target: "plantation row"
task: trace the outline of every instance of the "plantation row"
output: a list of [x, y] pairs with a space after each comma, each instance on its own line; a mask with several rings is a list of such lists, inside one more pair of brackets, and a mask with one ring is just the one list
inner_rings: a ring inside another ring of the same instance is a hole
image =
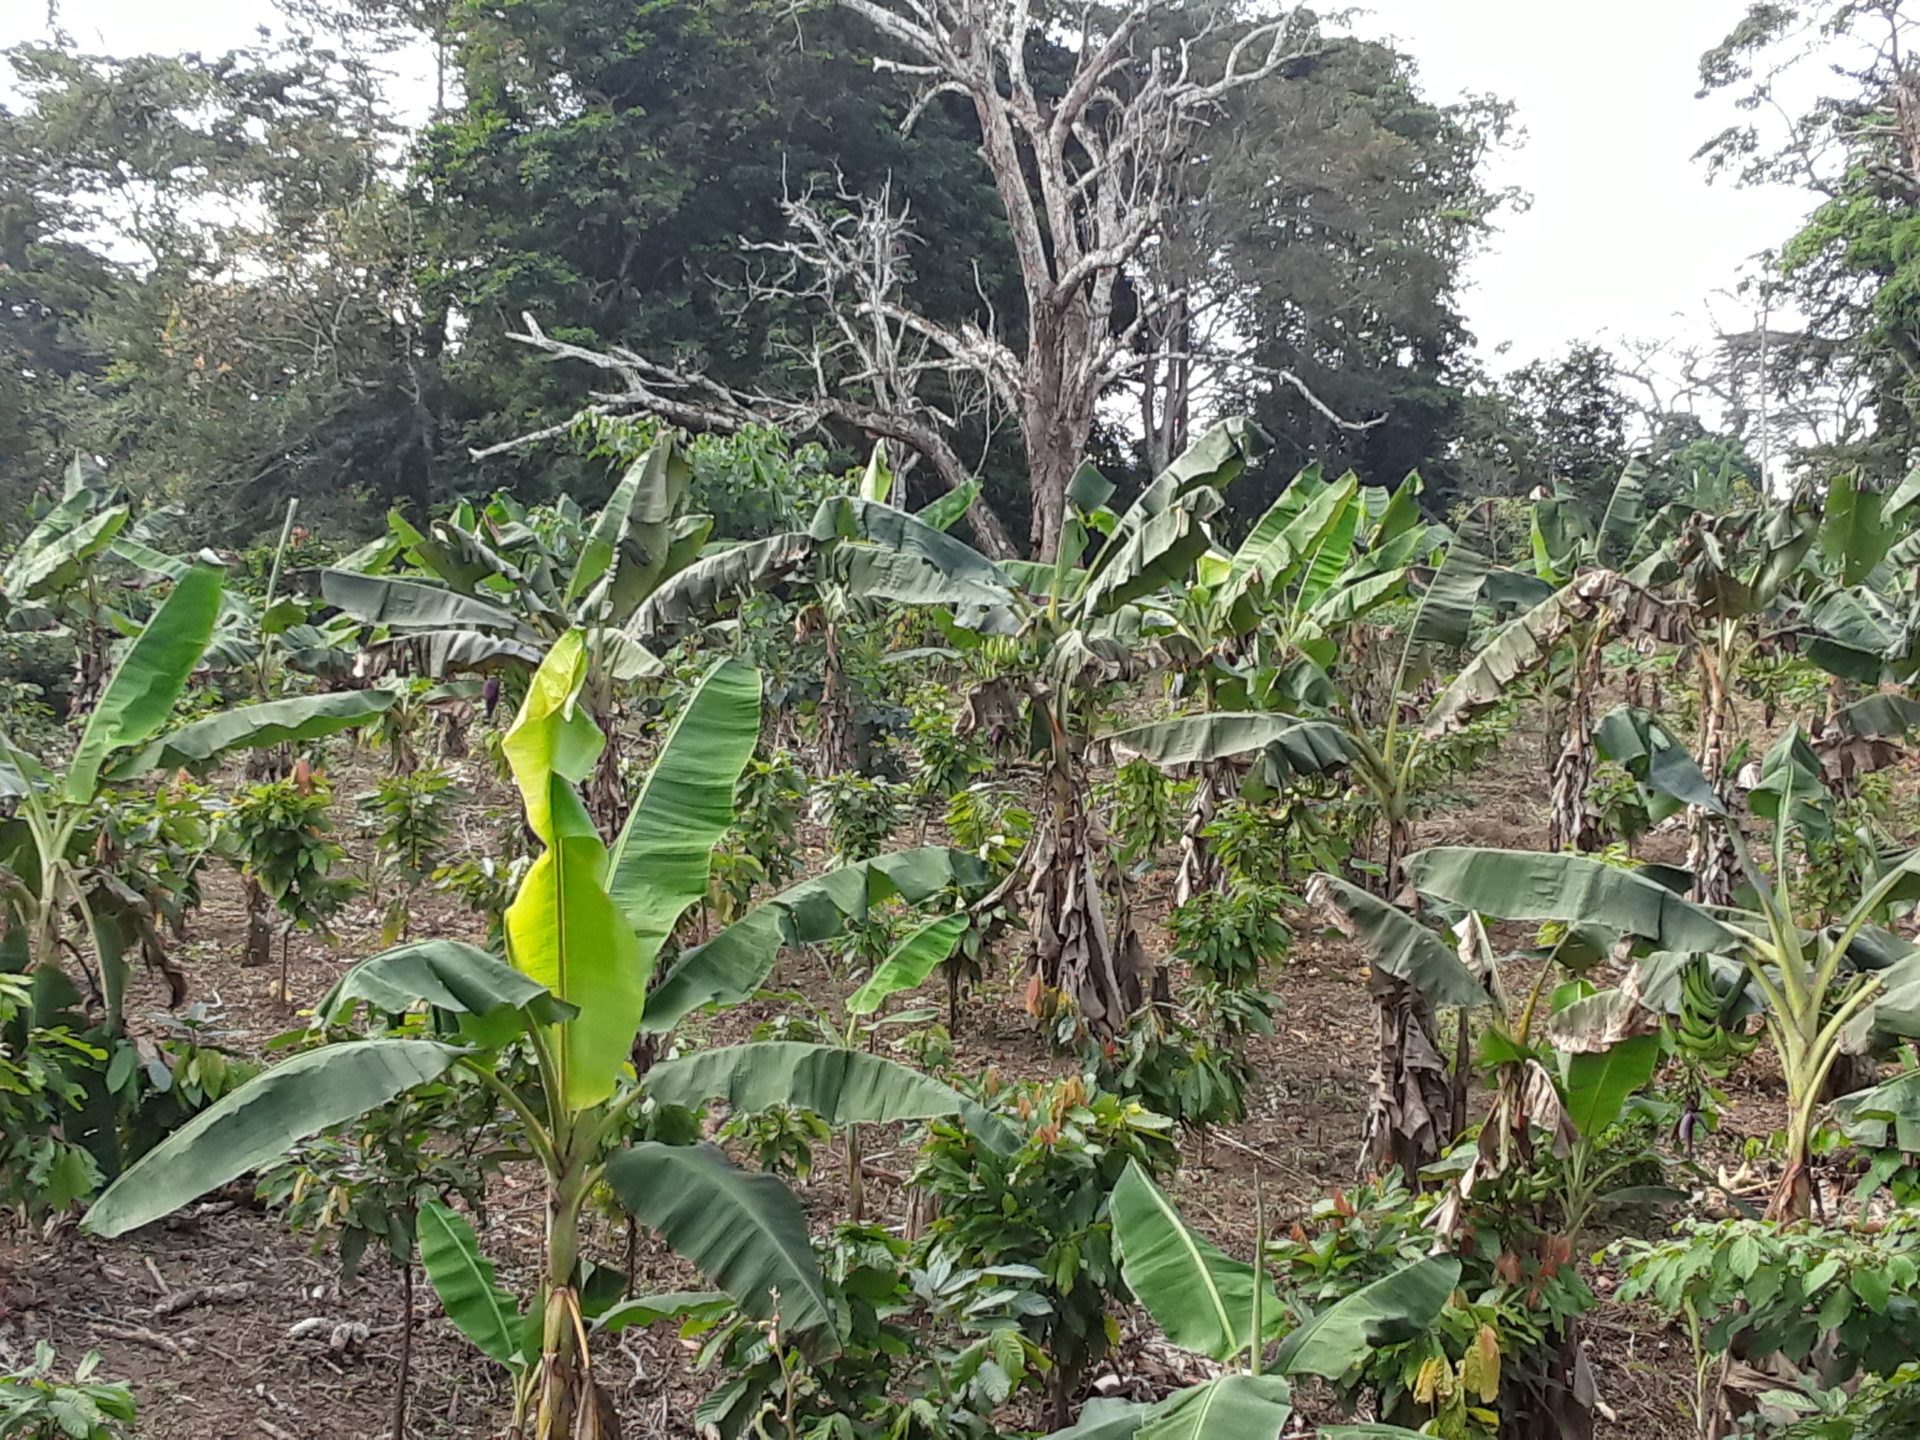
[[[1610, 1433], [1584, 1323], [1605, 1293], [1670, 1319], [1701, 1436], [1898, 1436], [1920, 1427], [1920, 1233], [1910, 1208], [1920, 1181], [1920, 959], [1905, 933], [1920, 884], [1901, 785], [1920, 659], [1920, 471], [1886, 495], [1852, 482], [1713, 514], [1649, 502], [1635, 463], [1597, 514], [1568, 494], [1426, 514], [1417, 475], [1390, 492], [1304, 471], [1235, 546], [1221, 533], [1222, 493], [1265, 447], [1250, 423], [1213, 428], [1126, 503], [1091, 465], [1075, 474], [1054, 561], [991, 560], [951, 534], [975, 493], [901, 510], [883, 447], [863, 470], [822, 483], [766, 435], [692, 441], [654, 429], [601, 510], [469, 501], [333, 556], [288, 522], [270, 554], [172, 556], [107, 477], [80, 465], [0, 573], [12, 660], [0, 698], [0, 1195], [24, 1219], [121, 1238], [225, 1189], [332, 1245], [349, 1273], [378, 1250], [411, 1282], [415, 1268], [512, 1396], [497, 1422], [538, 1438], [624, 1433], [605, 1359], [644, 1326], [692, 1345], [706, 1396], [695, 1422], [724, 1437], [1394, 1437], [1577, 1437]], [[1289, 1046], [1272, 986], [1308, 931], [1352, 947], [1377, 1043], [1358, 1152], [1364, 1183], [1294, 1217], [1256, 1196], [1255, 1243], [1228, 1254], [1171, 1198], [1214, 1139], [1247, 1119], [1258, 1045]], [[165, 1017], [196, 993], [184, 942], [223, 868], [244, 887], [246, 956], [298, 1027], [263, 1059]], [[1523, 715], [1546, 723], [1541, 850], [1420, 844], [1457, 789], [1520, 745]], [[124, 1434], [138, 1397], [43, 1357], [0, 1387], [0, 1435]], [[354, 903], [377, 909], [386, 944], [318, 994], [295, 993], [287, 952]], [[1136, 1302], [1179, 1359], [1180, 1381], [1142, 1399], [1089, 1395]], [[1012, 993], [1045, 1042], [1049, 1079], [960, 1066], [956, 1041]], [[537, 1184], [545, 1243], [521, 1294], [496, 1270], [489, 1197]], [[1722, 1115], [1757, 1075], [1781, 1084], [1782, 1122], [1727, 1174]], [[716, 537], [699, 496], [746, 472], [780, 519], [758, 538]], [[618, 1225], [647, 1230], [711, 1288], [643, 1294]], [[328, 776], [371, 757], [385, 770], [345, 819]], [[475, 842], [464, 770], [515, 798]], [[780, 977], [797, 956], [823, 957], [833, 985], [794, 991]], [[830, 1147], [839, 1184], [797, 1193]], [[405, 1359], [392, 1434], [407, 1428]]]

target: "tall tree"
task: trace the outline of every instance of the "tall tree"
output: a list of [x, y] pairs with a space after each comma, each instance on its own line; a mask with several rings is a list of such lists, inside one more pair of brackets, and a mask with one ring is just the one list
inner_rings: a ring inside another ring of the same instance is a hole
[[[1251, 19], [1213, 8], [1194, 33], [1190, 15], [1163, 0], [1138, 0], [1122, 9], [1091, 5], [1036, 5], [1023, 0], [836, 0], [841, 7], [863, 18], [896, 54], [875, 63], [922, 82], [916, 112], [949, 92], [970, 103], [980, 136], [980, 150], [1006, 216], [1019, 269], [1024, 305], [1020, 338], [929, 326], [928, 334], [957, 360], [977, 367], [1018, 422], [1029, 472], [1032, 548], [1041, 558], [1053, 558], [1064, 532], [1067, 486], [1088, 446], [1100, 397], [1143, 363], [1159, 324], [1187, 298], [1179, 288], [1155, 294], [1127, 281], [1140, 255], [1163, 237], [1166, 213], [1178, 201], [1181, 169], [1224, 101], [1307, 57], [1321, 46], [1310, 15], [1302, 9]], [[1050, 76], [1038, 62], [1065, 36], [1072, 68]]]
[[1562, 487], [1599, 512], [1631, 453], [1629, 426], [1632, 408], [1622, 390], [1613, 357], [1601, 345], [1575, 344], [1558, 358], [1534, 360], [1496, 382], [1484, 381], [1476, 387], [1465, 409], [1461, 436], [1447, 459], [1440, 493], [1447, 499], [1526, 495], [1537, 489]]
[[69, 292], [63, 321], [93, 354], [80, 394], [70, 386], [59, 407], [61, 439], [105, 458], [119, 481], [148, 496], [178, 502], [188, 527], [202, 537], [245, 535], [268, 524], [289, 493], [340, 506], [427, 496], [433, 447], [431, 354], [412, 295], [411, 224], [388, 180], [393, 133], [378, 103], [377, 76], [336, 52], [296, 38], [217, 56], [89, 56], [61, 46], [18, 47], [5, 58], [27, 102], [0, 130], [10, 215], [40, 226], [37, 248], [29, 239], [26, 285], [86, 284], [85, 304]]
[[[797, 12], [779, 0], [683, 1], [611, 8], [596, 0], [531, 0], [507, 7], [457, 7], [446, 35], [464, 99], [428, 131], [416, 169], [430, 229], [432, 307], [459, 316], [463, 338], [447, 366], [447, 443], [486, 449], [552, 423], [578, 408], [580, 375], [507, 338], [529, 314], [557, 339], [600, 351], [616, 346], [734, 388], [809, 392], [814, 307], [802, 298], [770, 303], [758, 283], [786, 261], [760, 248], [790, 241], [789, 202], [809, 191], [876, 196], [887, 184], [923, 239], [907, 256], [917, 303], [934, 320], [955, 324], [978, 308], [1017, 309], [1004, 223], [968, 136], [938, 108], [905, 136], [898, 129], [913, 93], [904, 81], [871, 71], [864, 26], [832, 9]], [[602, 474], [543, 446], [489, 462], [491, 474], [530, 492], [605, 488]], [[952, 437], [976, 466], [986, 438], [977, 431]]]
[[1252, 412], [1275, 441], [1275, 455], [1232, 501], [1243, 513], [1260, 514], [1284, 478], [1315, 461], [1334, 474], [1351, 467], [1372, 481], [1391, 482], [1437, 458], [1458, 421], [1465, 384], [1458, 358], [1470, 340], [1457, 305], [1462, 266], [1506, 194], [1487, 188], [1483, 161], [1504, 134], [1510, 107], [1481, 96], [1443, 107], [1422, 96], [1413, 60], [1381, 43], [1328, 38], [1316, 54], [1288, 68], [1286, 82], [1247, 87], [1231, 95], [1183, 181], [1195, 193], [1170, 214], [1166, 237], [1144, 263], [1157, 288], [1186, 291], [1160, 324], [1179, 335], [1163, 363], [1149, 352], [1139, 380], [1150, 470], [1183, 445], [1186, 427], [1217, 406]]
[[[1747, 116], [1701, 148], [1714, 173], [1750, 183], [1785, 183], [1805, 187], [1821, 199], [1807, 224], [1770, 258], [1768, 280], [1805, 319], [1803, 328], [1775, 330], [1763, 322], [1754, 339], [1772, 351], [1762, 377], [1779, 404], [1791, 407], [1813, 439], [1808, 456], [1823, 468], [1860, 466], [1879, 479], [1903, 474], [1920, 432], [1920, 137], [1920, 60], [1915, 57], [1916, 20], [1902, 0], [1810, 0], [1752, 5], [1724, 41], [1701, 57], [1703, 92], [1730, 91]], [[1802, 86], [1781, 80], [1791, 72], [1828, 76], [1813, 102], [1796, 113], [1782, 102]]]

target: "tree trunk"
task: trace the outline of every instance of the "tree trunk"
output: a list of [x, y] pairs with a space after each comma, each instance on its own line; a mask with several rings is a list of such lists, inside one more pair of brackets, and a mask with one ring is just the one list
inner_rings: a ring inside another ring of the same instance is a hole
[[1057, 760], [1051, 775], [1052, 802], [1027, 853], [1032, 975], [1044, 986], [1071, 997], [1083, 1022], [1098, 1036], [1115, 1036], [1143, 1001], [1144, 956], [1124, 901], [1116, 909], [1117, 925], [1110, 929], [1105, 911], [1102, 876], [1123, 884], [1109, 861], [1105, 836], [1085, 807], [1087, 788], [1072, 762]]
[[1180, 859], [1172, 900], [1177, 908], [1195, 895], [1219, 889], [1223, 883], [1223, 869], [1204, 831], [1211, 823], [1223, 798], [1230, 795], [1236, 771], [1231, 760], [1210, 763], [1202, 768], [1183, 825], [1180, 843]]
[[[1725, 827], [1728, 823], [1696, 807], [1689, 812], [1689, 846], [1687, 862], [1694, 878], [1690, 897], [1701, 904], [1731, 905], [1738, 873], [1738, 858]], [[1707, 780], [1724, 799], [1722, 777], [1726, 764], [1731, 726], [1730, 697], [1726, 682], [1724, 653], [1711, 653], [1704, 648], [1698, 658], [1701, 680], [1700, 703], [1701, 730], [1700, 767]]]
[[247, 915], [247, 929], [243, 965], [249, 968], [267, 966], [272, 960], [272, 929], [268, 913], [268, 901], [265, 892], [255, 879], [249, 876], [244, 881]]
[[1021, 429], [1027, 452], [1032, 503], [1031, 538], [1036, 560], [1055, 560], [1066, 521], [1066, 490], [1085, 453], [1092, 430], [1096, 395], [1087, 392], [1083, 376], [1088, 358], [1089, 322], [1085, 300], [1075, 295], [1061, 301], [1050, 300], [1032, 307], [1028, 359], [1023, 379]]
[[392, 1421], [392, 1440], [405, 1440], [406, 1424], [414, 1332], [414, 1278], [411, 1258], [402, 1265], [402, 1292], [403, 1308]]
[[821, 698], [818, 705], [820, 754], [823, 774], [840, 774], [858, 769], [858, 747], [846, 680], [839, 658], [837, 627], [833, 621], [827, 620], [824, 634], [825, 651], [822, 674]]
[[1454, 1109], [1451, 1081], [1436, 1042], [1434, 1011], [1409, 985], [1376, 969], [1371, 972], [1369, 983], [1377, 1018], [1376, 1064], [1371, 1081], [1364, 1161], [1377, 1171], [1398, 1165], [1408, 1185], [1416, 1185], [1419, 1169], [1437, 1160], [1449, 1137], [1449, 1121]]
[[1569, 683], [1569, 696], [1561, 732], [1561, 745], [1552, 765], [1548, 851], [1557, 852], [1570, 848], [1579, 853], [1596, 853], [1602, 849], [1605, 841], [1597, 818], [1586, 804], [1594, 767], [1593, 728], [1594, 697], [1600, 682], [1602, 636], [1589, 637], [1577, 652]]

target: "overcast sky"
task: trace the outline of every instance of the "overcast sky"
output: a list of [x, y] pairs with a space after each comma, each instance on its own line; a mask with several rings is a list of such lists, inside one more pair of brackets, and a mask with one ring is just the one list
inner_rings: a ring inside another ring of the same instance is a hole
[[[1418, 59], [1429, 95], [1442, 100], [1468, 91], [1494, 93], [1516, 103], [1525, 143], [1496, 159], [1492, 179], [1530, 193], [1531, 209], [1502, 216], [1500, 232], [1474, 267], [1465, 309], [1482, 351], [1499, 369], [1583, 339], [1705, 334], [1708, 303], [1728, 323], [1744, 318], [1738, 302], [1710, 296], [1735, 282], [1747, 257], [1786, 238], [1808, 207], [1803, 192], [1711, 186], [1692, 153], [1732, 118], [1724, 99], [1695, 100], [1697, 56], [1720, 39], [1745, 7], [1745, 0], [1613, 0], [1604, 6], [1557, 6], [1537, 0], [1373, 0], [1354, 28], [1395, 38]], [[58, 0], [60, 21], [83, 46], [120, 54], [152, 49], [217, 51], [252, 40], [255, 27], [278, 20], [268, 0], [194, 0], [188, 4], [132, 0]], [[0, 0], [0, 45], [45, 36], [46, 11], [38, 0]], [[427, 94], [416, 76], [410, 93]]]

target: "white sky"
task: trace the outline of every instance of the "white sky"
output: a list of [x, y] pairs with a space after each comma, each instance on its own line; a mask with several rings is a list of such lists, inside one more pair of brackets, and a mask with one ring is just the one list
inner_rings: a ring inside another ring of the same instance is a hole
[[[1724, 98], [1695, 100], [1697, 55], [1720, 39], [1745, 8], [1746, 0], [1614, 0], [1602, 6], [1561, 5], [1549, 0], [1371, 0], [1354, 29], [1392, 37], [1419, 60], [1427, 93], [1438, 100], [1483, 90], [1516, 102], [1525, 143], [1495, 159], [1492, 180], [1530, 193], [1530, 210], [1502, 215], [1499, 232], [1474, 266], [1465, 311], [1487, 360], [1500, 370], [1584, 339], [1705, 334], [1709, 297], [1735, 281], [1746, 258], [1787, 238], [1810, 204], [1804, 192], [1712, 186], [1691, 154], [1735, 114]], [[269, 0], [195, 0], [189, 4], [131, 0], [57, 0], [60, 21], [84, 47], [115, 53], [162, 50], [215, 52], [251, 41], [256, 26], [278, 21]], [[0, 46], [46, 35], [47, 10], [40, 0], [0, 0]], [[1730, 323], [1746, 319], [1738, 303], [1721, 297], [1710, 303]]]

